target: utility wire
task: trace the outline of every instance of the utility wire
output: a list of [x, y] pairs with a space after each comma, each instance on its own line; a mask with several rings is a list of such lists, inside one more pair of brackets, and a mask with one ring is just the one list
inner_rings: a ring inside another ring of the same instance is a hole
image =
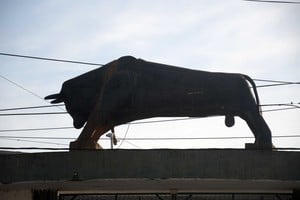
[[[121, 142], [118, 146], [117, 148], [120, 148], [125, 140], [127, 136], [130, 126], [130, 124], [127, 124], [127, 127], [124, 137]], [[119, 137], [119, 139], [120, 139], [120, 138]]]
[[300, 4], [300, 2], [290, 1], [281, 1], [267, 0], [243, 0], [246, 1], [256, 2], [263, 3], [277, 3], [292, 4]]
[[283, 81], [276, 80], [260, 79], [253, 79], [254, 81], [261, 82], [265, 82], [274, 83], [276, 84], [271, 84], [261, 85], [255, 86], [258, 88], [267, 87], [280, 86], [287, 85], [300, 84], [300, 82]]
[[[23, 107], [7, 108], [0, 109], [0, 113], [2, 111], [12, 111], [19, 110], [34, 109], [45, 108], [61, 106], [66, 106], [63, 104], [59, 104], [55, 105], [47, 105], [43, 106], [45, 105]], [[289, 102], [291, 103], [278, 103], [274, 104], [276, 103], [270, 104], [261, 104], [260, 106], [264, 107], [265, 106], [295, 106], [300, 105], [300, 101], [299, 103]]]
[[19, 84], [7, 78], [2, 75], [0, 75], [1, 78], [7, 81], [21, 89], [40, 99], [44, 101], [45, 101], [43, 97], [40, 96], [28, 89], [27, 89]]
[[57, 151], [55, 150], [62, 151], [66, 151], [71, 149], [67, 148], [52, 148], [36, 147], [0, 147], [0, 149], [5, 150], [52, 150]]
[[272, 84], [260, 85], [256, 86], [256, 88], [271, 87], [279, 86], [290, 85], [295, 85], [295, 84], [299, 85], [300, 83], [300, 82], [293, 82], [289, 83], [280, 83]]
[[[38, 98], [39, 99], [43, 100], [43, 101], [48, 103], [44, 98], [35, 93], [28, 89], [27, 89], [19, 84], [7, 78], [2, 75], [0, 75], [1, 78], [9, 82], [19, 88]], [[57, 106], [58, 109], [63, 110], [65, 110], [61, 108]]]
[[[62, 151], [68, 151], [72, 149], [68, 148], [54, 148], [36, 147], [0, 147], [0, 149], [5, 150], [45, 150]], [[280, 148], [282, 147], [279, 147], [275, 148], [271, 148], [274, 150], [292, 150], [299, 151], [300, 149], [300, 148], [288, 147]], [[74, 150], [81, 151], [100, 151], [98, 152], [104, 151], [101, 149], [76, 149]], [[222, 148], [221, 150], [230, 150], [228, 151], [235, 150], [244, 150], [246, 149], [236, 148], [226, 149]], [[204, 150], [210, 150], [214, 151], [217, 149], [215, 148], [209, 148]], [[248, 149], [250, 150], [247, 149], [247, 151], [252, 151], [252, 150]], [[254, 148], [253, 151], [257, 151]], [[114, 151], [113, 149], [112, 151]]]
[[262, 112], [266, 113], [267, 112], [281, 111], [290, 110], [295, 109], [299, 109], [299, 107], [292, 107], [288, 108], [283, 108], [275, 109], [263, 110]]
[[50, 142], [38, 141], [30, 140], [15, 138], [4, 138], [0, 137], [3, 139], [8, 140], [19, 141], [24, 142], [37, 143], [44, 144], [59, 145], [68, 146], [68, 144], [64, 144], [60, 143]]
[[[126, 140], [123, 141], [139, 149], [140, 149], [142, 148], [134, 144], [133, 143]], [[120, 146], [116, 147], [119, 148], [120, 148]]]
[[22, 107], [11, 108], [1, 109], [0, 110], [1, 111], [10, 111], [19, 110], [32, 109], [47, 108], [51, 107], [64, 106], [64, 104], [59, 104], [57, 105], [52, 105], [38, 106]]
[[[23, 55], [16, 54], [12, 54], [0, 52], [0, 55], [5, 56], [10, 56], [23, 58], [34, 59], [44, 60], [48, 61], [65, 62], [75, 64], [94, 65], [99, 66], [103, 66], [103, 64], [87, 62], [77, 61], [68, 60], [51, 58], [40, 57]], [[276, 84], [260, 85], [256, 87], [258, 88], [269, 87], [287, 85], [296, 84], [300, 84], [300, 82], [295, 82], [281, 81], [262, 79], [253, 79], [254, 81], [269, 82], [278, 83]], [[12, 81], [5, 77], [1, 75], [0, 76], [2, 78], [10, 82], [16, 86], [22, 89], [39, 98], [40, 99], [44, 100], [44, 98], [27, 89], [13, 81]]]
[[287, 103], [286, 105], [286, 103], [272, 104], [263, 104], [259, 106], [265, 107], [272, 106], [272, 107], [275, 106], [290, 106], [300, 108], [299, 105], [300, 105], [300, 101], [299, 103], [295, 103], [291, 102], [292, 103]]
[[[58, 130], [69, 129], [73, 129], [73, 127], [46, 127], [44, 128], [38, 128], [20, 129], [8, 129], [0, 130], [0, 132], [18, 132], [35, 131], [39, 131]], [[157, 120], [144, 121], [130, 122], [126, 124], [128, 125], [135, 125], [144, 124], [155, 123], [168, 122], [181, 121], [188, 120], [199, 119], [201, 118], [193, 117], [188, 117], [184, 118], [173, 119]], [[272, 109], [261, 111], [264, 112], [268, 112], [281, 111], [295, 109], [299, 109], [300, 107], [296, 105], [290, 104], [268, 104], [270, 105], [266, 104], [262, 106], [271, 106], [282, 105], [287, 106], [285, 105], [292, 106], [294, 107], [276, 109]], [[67, 114], [64, 112], [59, 112], [59, 114]], [[5, 116], [5, 114], [4, 114], [0, 114], [0, 116]], [[29, 113], [22, 113], [25, 114], [31, 114]], [[13, 115], [19, 115], [17, 113]], [[35, 113], [38, 114], [43, 114], [41, 113]], [[52, 112], [51, 114], [56, 114]], [[10, 114], [6, 114], [7, 115], [12, 115]]]
[[40, 112], [36, 113], [12, 113], [0, 114], [0, 116], [26, 116], [41, 115], [54, 115], [63, 114], [67, 114], [67, 112]]
[[[34, 113], [30, 112], [32, 113], [8, 113], [0, 114], [0, 116], [25, 116], [42, 115], [55, 115], [64, 114], [68, 114], [68, 112], [40, 112]], [[149, 121], [137, 122], [133, 122], [128, 124], [141, 124], [152, 123], [161, 122], [176, 121], [189, 120], [195, 118], [199, 118], [197, 117], [189, 117], [185, 118], [175, 119], [163, 120]], [[295, 105], [291, 108], [285, 108], [277, 109], [263, 110], [262, 112], [282, 111], [286, 110], [295, 109], [299, 109], [300, 107]]]
[[299, 84], [300, 82], [294, 82], [286, 81], [276, 80], [262, 79], [252, 79], [255, 81], [265, 82], [276, 83], [281, 83], [285, 84], [283, 83], [290, 84]]
[[[227, 136], [223, 137], [175, 137], [162, 137], [156, 138], [152, 137], [144, 138], [126, 138], [128, 137], [119, 138], [117, 139], [124, 141], [128, 140], [129, 141], [143, 141], [148, 140], [152, 141], [159, 140], [225, 140], [230, 139], [228, 140], [235, 139], [254, 139], [254, 137], [248, 136]], [[73, 137], [48, 137], [28, 136], [14, 136], [2, 135], [1, 137], [0, 135], [0, 139], [16, 139], [14, 140], [21, 139], [27, 139], [46, 140], [73, 140], [77, 138]], [[275, 135], [271, 137], [274, 138], [299, 138], [300, 136], [300, 135]], [[100, 140], [110, 140], [110, 138], [102, 137], [104, 138], [100, 138]]]
[[41, 131], [56, 130], [72, 129], [74, 129], [74, 127], [49, 127], [47, 128], [37, 128], [21, 129], [8, 129], [0, 130], [0, 132], [19, 132], [34, 131]]
[[[19, 57], [21, 58], [36, 59], [50, 61], [60, 62], [64, 62], [76, 64], [92, 65], [99, 66], [103, 66], [104, 64], [88, 62], [78, 61], [68, 60], [62, 59], [50, 58], [42, 57], [32, 56], [16, 54], [12, 54], [8, 53], [0, 52], [0, 55], [4, 56]], [[300, 82], [296, 82], [280, 81], [275, 80], [261, 79], [253, 79], [254, 81], [269, 82], [277, 83], [290, 84], [300, 84]], [[269, 2], [287, 2], [289, 1], [266, 1]], [[300, 2], [289, 2], [291, 3], [300, 3]], [[249, 1], [251, 1], [251, 0], [247, 0]], [[262, 87], [261, 85], [260, 87]]]
[[70, 60], [61, 59], [51, 58], [41, 57], [31, 56], [15, 54], [12, 54], [0, 52], [0, 55], [5, 56], [18, 57], [23, 58], [34, 59], [50, 61], [58, 62], [62, 62], [75, 64], [90, 65], [99, 66], [103, 66], [103, 64], [97, 63], [86, 62]]

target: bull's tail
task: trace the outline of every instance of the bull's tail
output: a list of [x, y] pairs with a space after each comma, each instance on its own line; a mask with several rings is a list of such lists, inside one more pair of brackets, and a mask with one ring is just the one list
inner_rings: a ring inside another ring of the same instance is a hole
[[257, 106], [257, 108], [260, 114], [263, 112], [261, 110], [259, 98], [256, 85], [252, 78], [248, 76], [243, 74], [242, 77], [243, 75], [244, 79], [246, 79], [251, 85], [252, 86], [255, 97], [256, 102]]

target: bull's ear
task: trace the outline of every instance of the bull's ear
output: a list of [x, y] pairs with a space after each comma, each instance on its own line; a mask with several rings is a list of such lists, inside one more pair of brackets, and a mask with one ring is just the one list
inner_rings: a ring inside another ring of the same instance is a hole
[[46, 96], [44, 99], [46, 100], [50, 99], [54, 99], [54, 100], [50, 102], [53, 104], [59, 103], [63, 102], [63, 99], [61, 94], [59, 92], [58, 94], [54, 94]]

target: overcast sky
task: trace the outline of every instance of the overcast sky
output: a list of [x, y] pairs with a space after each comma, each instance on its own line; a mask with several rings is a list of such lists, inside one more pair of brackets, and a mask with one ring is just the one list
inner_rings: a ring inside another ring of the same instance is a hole
[[[104, 64], [125, 55], [130, 55], [147, 60], [194, 69], [211, 71], [234, 72], [247, 74], [253, 78], [290, 81], [300, 81], [300, 4], [261, 3], [238, 0], [206, 0], [198, 1], [182, 0], [148, 1], [138, 0], [128, 1], [124, 0], [116, 1], [38, 1], [34, 0], [22, 1], [2, 0], [0, 4], [0, 52], [72, 60], [100, 63]], [[69, 64], [11, 57], [0, 56], [0, 98], [0, 108], [9, 108], [42, 105], [49, 105], [45, 101], [21, 89], [3, 78], [4, 77], [42, 97], [59, 91], [64, 81], [96, 68], [95, 66]], [[224, 117], [206, 118], [171, 122], [130, 125], [126, 138], [193, 137], [254, 137], [245, 122], [237, 118], [234, 128], [227, 128], [224, 124]], [[120, 148], [243, 148], [245, 142], [253, 142], [253, 139], [238, 139], [233, 140], [167, 140], [143, 141], [129, 140], [118, 147]], [[73, 126], [70, 115], [43, 116], [0, 116], [0, 130], [13, 129]], [[263, 114], [274, 136], [300, 135], [300, 108], [286, 111], [268, 112]], [[262, 104], [300, 102], [300, 85], [262, 88], [258, 91]], [[70, 137], [76, 138], [82, 130], [68, 129], [63, 130], [20, 132], [0, 132], [1, 136]], [[0, 138], [0, 146], [15, 147], [35, 146], [42, 147], [68, 147], [69, 140], [42, 140], [66, 145], [35, 143], [21, 140], [17, 141]], [[276, 147], [300, 147], [300, 138], [273, 138]], [[117, 137], [123, 138], [128, 127], [124, 125], [116, 129]], [[27, 112], [61, 112], [58, 108], [37, 110], [27, 110]], [[110, 147], [108, 141], [99, 141], [105, 149]], [[282, 108], [280, 107], [264, 107], [263, 109]], [[267, 83], [255, 82], [259, 85]]]

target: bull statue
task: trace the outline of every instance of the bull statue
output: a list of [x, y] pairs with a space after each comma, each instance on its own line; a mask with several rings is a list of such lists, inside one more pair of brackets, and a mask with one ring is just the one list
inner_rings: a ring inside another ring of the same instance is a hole
[[[226, 126], [230, 127], [234, 125], [234, 117], [238, 116], [245, 120], [255, 137], [255, 143], [249, 144], [249, 147], [259, 149], [272, 149], [272, 144], [271, 131], [262, 116], [259, 107], [259, 99], [254, 81], [248, 75], [229, 73], [218, 73], [194, 70], [150, 62], [129, 56], [124, 56], [101, 67], [69, 80], [63, 83], [60, 93], [47, 96], [45, 99], [51, 99], [53, 104], [64, 102], [66, 109], [73, 119], [73, 126], [78, 129], [84, 127], [81, 133], [76, 141], [70, 143], [70, 149], [97, 149], [102, 147], [97, 142], [101, 136], [116, 126], [137, 120], [155, 117], [194, 117], [225, 116], [225, 122]], [[253, 89], [254, 98], [249, 86], [249, 82]]]

